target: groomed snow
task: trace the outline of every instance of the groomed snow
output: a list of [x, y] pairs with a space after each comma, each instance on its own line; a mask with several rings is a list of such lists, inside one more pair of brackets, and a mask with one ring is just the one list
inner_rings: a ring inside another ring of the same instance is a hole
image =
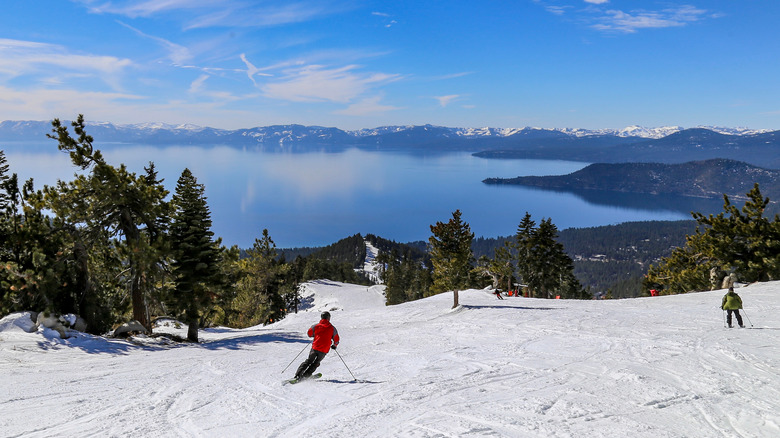
[[[218, 328], [203, 331], [201, 345], [138, 344], [83, 335], [62, 341], [45, 332], [26, 333], [32, 326], [25, 314], [12, 314], [0, 321], [0, 437], [94, 436], [181, 437], [663, 437], [780, 437], [780, 281], [737, 289], [745, 303], [748, 329], [726, 329], [719, 305], [724, 291], [613, 301], [573, 301], [512, 298], [500, 301], [487, 290], [461, 291], [461, 307], [451, 310], [452, 293], [390, 307], [382, 305], [381, 288], [321, 281], [307, 284], [303, 309], [278, 323], [241, 330]], [[327, 309], [343, 340], [337, 352], [358, 380], [354, 380], [336, 352], [330, 352], [320, 367], [323, 379], [282, 386], [281, 379], [291, 377], [308, 349], [305, 331]]]

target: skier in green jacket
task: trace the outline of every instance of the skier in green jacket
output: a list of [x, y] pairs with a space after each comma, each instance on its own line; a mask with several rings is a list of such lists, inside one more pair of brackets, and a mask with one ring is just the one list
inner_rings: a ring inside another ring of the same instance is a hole
[[742, 300], [738, 294], [734, 292], [734, 288], [730, 287], [728, 291], [724, 296], [722, 300], [722, 304], [721, 308], [727, 312], [727, 319], [728, 327], [732, 328], [732, 311], [736, 316], [737, 321], [740, 327], [744, 327], [742, 319], [739, 310], [743, 308]]

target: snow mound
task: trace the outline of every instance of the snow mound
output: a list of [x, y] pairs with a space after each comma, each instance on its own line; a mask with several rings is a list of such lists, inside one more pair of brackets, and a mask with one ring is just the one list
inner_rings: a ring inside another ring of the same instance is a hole
[[385, 307], [384, 285], [369, 286], [357, 285], [326, 280], [318, 280], [304, 284], [301, 293], [301, 305], [298, 310], [318, 312], [347, 310], [351, 311], [373, 309]]

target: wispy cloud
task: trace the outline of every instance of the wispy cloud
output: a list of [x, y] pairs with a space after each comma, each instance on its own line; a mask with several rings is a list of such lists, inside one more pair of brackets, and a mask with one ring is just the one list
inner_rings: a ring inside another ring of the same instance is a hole
[[129, 29], [135, 33], [145, 38], [150, 39], [156, 42], [165, 49], [167, 50], [169, 59], [175, 64], [182, 64], [187, 62], [192, 58], [192, 54], [188, 48], [165, 39], [147, 34], [132, 26], [117, 20], [117, 23]]
[[210, 76], [206, 74], [202, 74], [196, 79], [191, 83], [189, 90], [190, 93], [199, 93], [199, 92], [203, 91], [205, 82], [209, 77]]
[[262, 89], [267, 97], [298, 102], [305, 102], [328, 101], [342, 103], [349, 103], [373, 87], [388, 83], [399, 79], [400, 75], [380, 73], [365, 73], [357, 72], [358, 66], [352, 65], [337, 68], [333, 68], [319, 65], [306, 65], [299, 68], [289, 69], [284, 72], [284, 76], [278, 81], [265, 84]]
[[394, 106], [380, 104], [380, 102], [383, 98], [382, 94], [363, 99], [350, 105], [346, 108], [335, 112], [337, 114], [355, 116], [360, 116], [371, 115], [402, 109]]
[[626, 33], [634, 33], [642, 29], [678, 27], [701, 20], [708, 15], [708, 11], [688, 5], [684, 5], [678, 7], [656, 11], [636, 10], [638, 11], [625, 12], [618, 10], [607, 10], [603, 16], [597, 18], [598, 23], [593, 25], [596, 30]]
[[113, 93], [93, 92], [73, 89], [55, 90], [45, 88], [18, 90], [0, 86], [0, 119], [9, 120], [31, 119], [36, 120], [47, 120], [56, 115], [73, 116], [80, 113], [98, 115], [104, 117], [121, 107], [117, 102], [139, 101], [145, 98], [141, 96], [123, 93]]
[[436, 80], [446, 80], [451, 79], [458, 78], [470, 75], [474, 73], [475, 72], [462, 72], [449, 74], [441, 76], [434, 77], [433, 79]]
[[373, 12], [370, 14], [377, 17], [381, 17], [387, 20], [383, 21], [385, 21], [384, 27], [389, 28], [393, 26], [398, 23], [390, 14], [381, 12]]
[[255, 79], [255, 75], [268, 76], [273, 76], [270, 74], [262, 72], [262, 69], [258, 68], [247, 59], [246, 55], [242, 53], [239, 58], [243, 61], [247, 68], [246, 73], [248, 77], [256, 87], [258, 85]]
[[123, 15], [133, 18], [142, 17], [147, 17], [164, 12], [189, 9], [191, 10], [224, 5], [231, 2], [220, 0], [117, 0], [113, 1], [97, 0], [77, 0], [88, 8], [90, 12], [103, 14], [104, 13]]
[[435, 96], [432, 98], [436, 99], [441, 107], [445, 107], [447, 106], [452, 102], [459, 99], [462, 96], [458, 95], [447, 95], [445, 96]]
[[681, 5], [658, 10], [639, 9], [627, 11], [616, 9], [608, 9], [609, 0], [583, 0], [588, 6], [581, 8], [576, 8], [570, 5], [553, 4], [546, 0], [532, 0], [550, 13], [557, 15], [567, 14], [577, 17], [599, 31], [618, 33], [634, 33], [644, 29], [653, 29], [679, 27], [708, 18], [716, 18], [720, 15], [691, 5]]
[[88, 54], [72, 53], [66, 48], [58, 45], [28, 41], [24, 41], [8, 39], [0, 39], [0, 77], [4, 76], [8, 78], [23, 76], [27, 79], [36, 78], [41, 82], [45, 76], [49, 82], [52, 75], [52, 71], [56, 71], [62, 75], [69, 75], [83, 77], [95, 76], [99, 78], [114, 88], [119, 89], [119, 82], [117, 76], [133, 64], [130, 60], [109, 56], [104, 56]]
[[249, 2], [241, 0], [116, 0], [112, 1], [98, 0], [80, 0], [91, 12], [102, 14], [115, 14], [132, 18], [153, 16], [165, 14], [183, 14], [184, 29], [215, 27], [264, 27], [303, 22], [342, 11], [350, 7], [331, 1], [302, 0], [286, 2]]
[[568, 7], [566, 6], [555, 6], [549, 5], [551, 6], [546, 6], [546, 10], [551, 13], [557, 15], [564, 15]]

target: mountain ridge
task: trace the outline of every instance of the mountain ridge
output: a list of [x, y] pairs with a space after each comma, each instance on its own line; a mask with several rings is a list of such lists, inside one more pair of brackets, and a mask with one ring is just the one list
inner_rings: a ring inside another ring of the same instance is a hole
[[[219, 135], [228, 135], [246, 133], [277, 132], [281, 130], [297, 130], [300, 134], [307, 130], [315, 134], [325, 132], [340, 132], [356, 138], [373, 137], [413, 130], [437, 131], [443, 135], [454, 137], [476, 138], [483, 137], [508, 137], [519, 134], [527, 136], [534, 133], [559, 133], [575, 137], [598, 136], [607, 136], [649, 138], [659, 139], [683, 131], [693, 129], [704, 129], [722, 134], [739, 136], [760, 134], [773, 131], [766, 129], [752, 129], [740, 127], [735, 128], [712, 126], [701, 126], [685, 128], [679, 126], [647, 127], [636, 125], [629, 126], [622, 129], [544, 128], [527, 126], [519, 128], [475, 127], [449, 127], [426, 124], [422, 125], [394, 125], [354, 130], [343, 130], [339, 128], [314, 125], [289, 124], [257, 126], [230, 130], [190, 124], [172, 124], [160, 122], [151, 122], [128, 124], [117, 124], [110, 122], [87, 122], [86, 127], [104, 131], [127, 132], [140, 131], [159, 133], [163, 131], [178, 135], [194, 134], [207, 132]], [[29, 134], [44, 135], [50, 131], [50, 121], [18, 120], [0, 121], [0, 139], [29, 140]]]
[[780, 171], [753, 166], [745, 162], [727, 159], [711, 159], [677, 164], [649, 163], [596, 163], [567, 175], [541, 176], [525, 176], [513, 178], [490, 178], [483, 180], [485, 184], [530, 186], [556, 190], [595, 190], [662, 195], [676, 195], [707, 198], [719, 198], [725, 194], [734, 199], [745, 199], [745, 194], [753, 187], [754, 183], [759, 183], [763, 195], [777, 201], [780, 197]]
[[[273, 152], [343, 151], [352, 148], [423, 153], [469, 152], [480, 158], [566, 160], [592, 163], [645, 162], [678, 163], [716, 158], [734, 159], [769, 168], [780, 168], [780, 131], [703, 127], [684, 129], [677, 127], [645, 128], [634, 126], [618, 130], [597, 130], [522, 128], [454, 128], [430, 125], [389, 126], [347, 132], [338, 128], [292, 124], [228, 130], [190, 125], [172, 125], [161, 123], [118, 125], [107, 122], [87, 123], [87, 132], [95, 138], [98, 146], [105, 148], [118, 147], [124, 144], [142, 144], [156, 146], [213, 146], [217, 145]], [[0, 121], [0, 142], [39, 144], [50, 141], [45, 135], [51, 131], [51, 123], [40, 121]]]

